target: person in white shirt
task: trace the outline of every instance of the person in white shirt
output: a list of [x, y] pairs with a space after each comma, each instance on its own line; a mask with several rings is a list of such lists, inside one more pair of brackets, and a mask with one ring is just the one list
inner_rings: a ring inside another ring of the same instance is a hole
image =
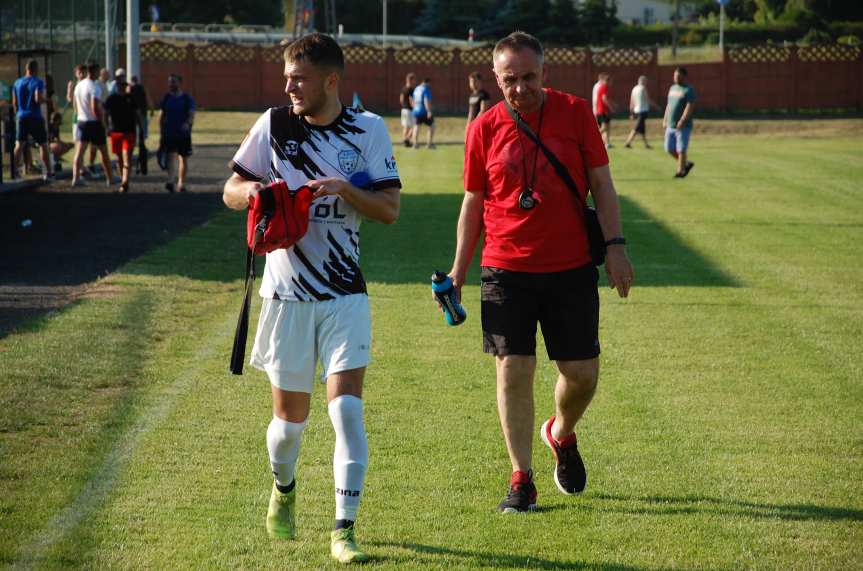
[[626, 148], [631, 148], [631, 144], [637, 134], [641, 135], [644, 142], [645, 148], [652, 148], [647, 141], [645, 123], [651, 107], [657, 107], [650, 98], [647, 88], [647, 77], [643, 75], [638, 78], [637, 84], [632, 89], [630, 100], [630, 116], [635, 122], [626, 140], [625, 145]]
[[79, 82], [74, 89], [73, 97], [75, 102], [80, 139], [76, 143], [76, 147], [73, 168], [72, 186], [80, 186], [84, 184], [81, 178], [83, 158], [89, 143], [101, 153], [102, 164], [106, 175], [106, 183], [110, 188], [113, 178], [112, 168], [107, 152], [104, 113], [102, 105], [102, 90], [97, 80], [100, 65], [92, 62], [88, 67], [88, 77]]
[[316, 32], [290, 43], [284, 51], [286, 86], [291, 105], [269, 109], [258, 118], [231, 162], [233, 173], [224, 186], [223, 202], [234, 210], [247, 211], [250, 200], [266, 183], [279, 179], [295, 190], [307, 185], [313, 193], [307, 233], [291, 247], [268, 252], [261, 287], [262, 309], [250, 363], [266, 373], [271, 385], [273, 416], [267, 431], [267, 444], [274, 480], [266, 523], [268, 534], [279, 539], [296, 539], [295, 502], [296, 498], [295, 475], [301, 440], [310, 410], [316, 363], [321, 361], [326, 388], [329, 416], [336, 434], [333, 464], [336, 521], [331, 536], [331, 557], [344, 564], [368, 560], [368, 556], [355, 544], [354, 523], [363, 494], [368, 455], [362, 396], [364, 375], [371, 356], [370, 312], [366, 284], [359, 266], [361, 219], [391, 224], [398, 218], [401, 185], [386, 124], [378, 115], [341, 105], [338, 86], [344, 73], [344, 54], [333, 38]]

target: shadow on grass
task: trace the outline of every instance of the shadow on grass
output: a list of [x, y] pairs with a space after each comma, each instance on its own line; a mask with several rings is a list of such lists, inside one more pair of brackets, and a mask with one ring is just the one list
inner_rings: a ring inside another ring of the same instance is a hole
[[[538, 557], [462, 549], [413, 543], [375, 542], [368, 542], [372, 545], [408, 550], [414, 553], [405, 563], [409, 562], [413, 564], [417, 563], [417, 556], [428, 561], [418, 561], [434, 565], [443, 562], [435, 560], [439, 557], [458, 558], [456, 565], [461, 566], [469, 565], [484, 568], [523, 568], [553, 570], [601, 569], [611, 571], [635, 571], [643, 568], [618, 564], [589, 562], [569, 559], [553, 560]], [[395, 562], [399, 562], [402, 558], [390, 557]]]
[[[461, 194], [403, 194], [401, 215], [397, 224], [390, 226], [368, 223], [362, 227], [363, 270], [367, 280], [386, 283], [425, 283], [434, 269], [449, 270], [455, 247], [456, 224], [462, 200]], [[670, 229], [630, 199], [621, 196], [621, 208], [623, 223], [629, 244], [628, 250], [635, 266], [638, 286], [654, 286], [737, 287], [738, 283], [712, 261], [692, 248]], [[481, 253], [478, 246], [468, 281], [478, 283], [478, 261]]]
[[658, 515], [672, 515], [694, 513], [717, 513], [725, 515], [738, 515], [752, 518], [775, 519], [794, 521], [846, 521], [863, 522], [863, 510], [839, 507], [820, 506], [812, 504], [775, 504], [716, 498], [698, 495], [674, 497], [670, 496], [646, 496], [640, 497], [609, 494], [598, 494], [595, 499], [634, 503], [636, 507], [610, 508], [610, 511], [619, 511], [624, 513]]

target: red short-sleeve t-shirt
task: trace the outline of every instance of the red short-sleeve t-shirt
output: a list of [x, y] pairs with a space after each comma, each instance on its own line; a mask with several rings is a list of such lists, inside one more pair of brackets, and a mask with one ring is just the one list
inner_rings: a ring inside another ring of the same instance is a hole
[[[464, 184], [466, 192], [482, 192], [484, 197], [484, 223], [485, 239], [482, 252], [481, 265], [523, 272], [555, 272], [582, 266], [591, 262], [580, 202], [556, 173], [541, 151], [528, 137], [519, 131], [501, 101], [471, 124], [466, 141]], [[566, 167], [585, 199], [588, 188], [586, 169], [608, 165], [608, 157], [588, 102], [575, 96], [548, 89], [545, 97], [541, 131], [539, 127], [540, 111], [523, 116], [531, 128]], [[536, 174], [532, 187], [538, 203], [532, 210], [524, 210], [518, 206], [518, 196], [530, 181], [535, 153], [537, 153]]]
[[606, 115], [610, 114], [610, 109], [604, 100], [608, 96], [609, 87], [607, 83], [599, 82], [596, 87], [594, 106], [594, 115]]

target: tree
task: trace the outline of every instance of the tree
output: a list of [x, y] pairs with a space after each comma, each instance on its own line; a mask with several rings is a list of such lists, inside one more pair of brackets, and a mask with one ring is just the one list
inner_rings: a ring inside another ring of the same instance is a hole
[[585, 39], [588, 44], [597, 45], [608, 43], [610, 41], [614, 27], [619, 24], [616, 15], [617, 8], [614, 0], [607, 6], [604, 0], [585, 0], [583, 4], [580, 16], [582, 27], [585, 33]]
[[572, 0], [555, 0], [552, 5], [549, 14], [548, 23], [544, 39], [549, 41], [554, 44], [563, 45], [577, 45], [584, 42], [584, 36], [582, 33], [578, 13]]

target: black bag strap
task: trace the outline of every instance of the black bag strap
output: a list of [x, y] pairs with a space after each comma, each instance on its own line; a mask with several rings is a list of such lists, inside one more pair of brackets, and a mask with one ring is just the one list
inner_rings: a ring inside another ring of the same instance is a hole
[[264, 235], [274, 212], [275, 207], [272, 189], [264, 188], [258, 192], [259, 199], [264, 200], [263, 207], [264, 214], [256, 226], [252, 247], [247, 250], [244, 296], [235, 332], [230, 363], [230, 372], [235, 375], [242, 375], [245, 357], [245, 353], [248, 330], [251, 294], [256, 276], [254, 259], [256, 247]]
[[557, 174], [575, 195], [585, 210], [588, 207], [585, 200], [580, 193], [577, 185], [566, 168], [551, 150], [546, 147], [523, 119], [510, 105], [505, 99], [504, 105], [518, 128], [522, 130], [543, 152], [546, 158], [555, 170]]

